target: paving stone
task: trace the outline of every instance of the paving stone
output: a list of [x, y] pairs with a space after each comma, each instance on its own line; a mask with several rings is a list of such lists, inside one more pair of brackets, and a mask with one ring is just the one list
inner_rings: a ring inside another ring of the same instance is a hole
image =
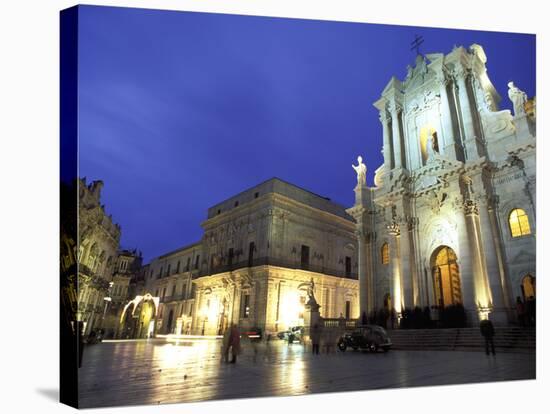
[[456, 384], [478, 382], [535, 379], [536, 365], [535, 353], [509, 353], [486, 356], [483, 352], [391, 350], [387, 353], [375, 354], [351, 351], [317, 355], [311, 355], [310, 349], [298, 344], [289, 345], [281, 341], [273, 341], [269, 345], [244, 343], [243, 352], [235, 365], [221, 362], [220, 340], [195, 339], [176, 342], [157, 340], [106, 342], [86, 347], [79, 375], [79, 392], [81, 408], [127, 405], [160, 404], [218, 399], [309, 394], [313, 393]]

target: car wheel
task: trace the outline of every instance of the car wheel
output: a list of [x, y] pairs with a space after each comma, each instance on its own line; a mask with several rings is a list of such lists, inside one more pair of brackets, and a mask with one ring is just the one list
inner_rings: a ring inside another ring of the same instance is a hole
[[342, 342], [339, 342], [338, 345], [339, 350], [343, 352], [345, 352], [347, 348], [347, 347], [346, 343]]
[[372, 352], [377, 352], [378, 350], [378, 345], [376, 343], [373, 343], [369, 344], [369, 351]]

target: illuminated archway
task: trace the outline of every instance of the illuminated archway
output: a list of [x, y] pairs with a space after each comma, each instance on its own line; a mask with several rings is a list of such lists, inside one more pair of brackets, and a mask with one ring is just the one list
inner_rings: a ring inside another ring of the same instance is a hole
[[436, 303], [440, 306], [446, 306], [460, 304], [463, 302], [462, 295], [459, 267], [457, 263], [457, 257], [453, 249], [447, 246], [441, 246], [436, 249], [432, 255], [431, 264], [434, 289], [434, 295]]
[[156, 319], [159, 302], [159, 298], [147, 294], [143, 296], [137, 295], [133, 300], [126, 304], [121, 314], [120, 323], [119, 337], [126, 338], [145, 338], [153, 335], [154, 331], [154, 326]]

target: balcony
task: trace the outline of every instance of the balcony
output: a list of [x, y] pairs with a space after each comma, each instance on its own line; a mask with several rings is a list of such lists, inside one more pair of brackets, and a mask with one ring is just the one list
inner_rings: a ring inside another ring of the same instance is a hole
[[307, 264], [279, 259], [266, 257], [254, 259], [250, 263], [249, 260], [245, 260], [231, 264], [227, 264], [216, 266], [211, 269], [201, 272], [199, 276], [203, 276], [233, 271], [244, 268], [266, 265], [295, 269], [299, 269], [312, 272], [325, 274], [348, 279], [357, 279], [357, 272], [346, 272], [345, 268], [339, 269], [330, 268], [322, 265]]
[[187, 295], [183, 294], [175, 294], [177, 295], [165, 296], [165, 297], [160, 299], [160, 302], [163, 303], [168, 303], [186, 300], [187, 299]]

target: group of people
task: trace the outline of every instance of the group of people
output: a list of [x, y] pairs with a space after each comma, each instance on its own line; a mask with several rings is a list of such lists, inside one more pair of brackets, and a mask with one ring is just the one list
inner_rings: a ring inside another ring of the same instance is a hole
[[536, 304], [534, 296], [530, 296], [524, 301], [518, 296], [516, 300], [516, 310], [519, 324], [524, 327], [527, 326], [536, 326]]
[[327, 354], [332, 352], [336, 350], [336, 346], [339, 338], [340, 338], [340, 330], [330, 329], [325, 331], [322, 326], [316, 323], [311, 327], [310, 334], [310, 338], [312, 349], [312, 353], [317, 356], [320, 352], [321, 343], [324, 349]]

